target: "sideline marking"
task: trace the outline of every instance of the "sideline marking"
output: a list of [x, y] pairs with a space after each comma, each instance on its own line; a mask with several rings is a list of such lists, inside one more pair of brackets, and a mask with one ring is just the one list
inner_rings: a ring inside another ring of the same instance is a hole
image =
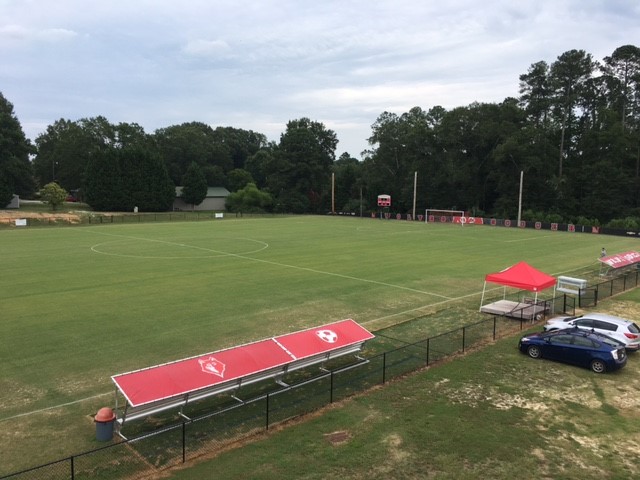
[[28, 412], [23, 413], [0, 419], [0, 422], [2, 422], [14, 419], [55, 409], [83, 402], [97, 398], [112, 394], [114, 392], [108, 392], [104, 393], [98, 394], [92, 396], [66, 403], [52, 406]]

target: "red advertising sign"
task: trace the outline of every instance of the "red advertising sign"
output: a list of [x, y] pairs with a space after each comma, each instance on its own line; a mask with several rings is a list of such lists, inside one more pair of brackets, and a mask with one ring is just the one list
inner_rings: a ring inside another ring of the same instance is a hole
[[454, 216], [453, 218], [452, 216], [453, 222], [453, 223], [462, 224], [472, 224], [470, 225], [476, 224], [480, 225], [484, 224], [484, 220], [482, 217], [460, 216]]
[[634, 264], [640, 262], [640, 253], [633, 251], [622, 253], [603, 257], [599, 258], [599, 261], [608, 265], [613, 268], [619, 268]]

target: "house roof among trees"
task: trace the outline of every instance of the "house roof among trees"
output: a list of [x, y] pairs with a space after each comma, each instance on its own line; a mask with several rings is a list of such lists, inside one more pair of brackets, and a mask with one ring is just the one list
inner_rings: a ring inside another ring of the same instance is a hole
[[[208, 187], [207, 192], [206, 198], [216, 198], [227, 197], [230, 193], [226, 188], [222, 187]], [[176, 193], [176, 197], [179, 197], [181, 195], [183, 187], [181, 186], [175, 186]]]

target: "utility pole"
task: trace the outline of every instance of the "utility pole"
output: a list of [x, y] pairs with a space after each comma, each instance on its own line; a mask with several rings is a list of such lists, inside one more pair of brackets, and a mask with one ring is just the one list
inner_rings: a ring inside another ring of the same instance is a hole
[[520, 174], [520, 181], [519, 196], [518, 209], [517, 226], [520, 227], [521, 218], [522, 206], [522, 202], [523, 182], [523, 171], [521, 171]]
[[417, 171], [415, 171], [414, 174], [414, 178], [413, 199], [413, 204], [412, 219], [415, 220], [416, 216], [416, 202], [417, 182]]

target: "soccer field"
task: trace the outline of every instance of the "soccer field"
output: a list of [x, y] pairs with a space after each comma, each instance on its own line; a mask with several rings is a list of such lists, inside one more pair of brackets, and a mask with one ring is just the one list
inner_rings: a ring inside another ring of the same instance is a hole
[[371, 329], [423, 313], [436, 305], [444, 308], [462, 298], [472, 299], [478, 307], [485, 275], [523, 260], [548, 274], [567, 274], [595, 267], [601, 246], [611, 254], [636, 249], [637, 239], [586, 234], [443, 224], [336, 217], [282, 217], [262, 219], [230, 219], [193, 222], [15, 229], [0, 230], [0, 424], [8, 434], [0, 442], [1, 474], [79, 452], [94, 447], [91, 417], [98, 407], [113, 404], [111, 375], [216, 350], [350, 317]]

